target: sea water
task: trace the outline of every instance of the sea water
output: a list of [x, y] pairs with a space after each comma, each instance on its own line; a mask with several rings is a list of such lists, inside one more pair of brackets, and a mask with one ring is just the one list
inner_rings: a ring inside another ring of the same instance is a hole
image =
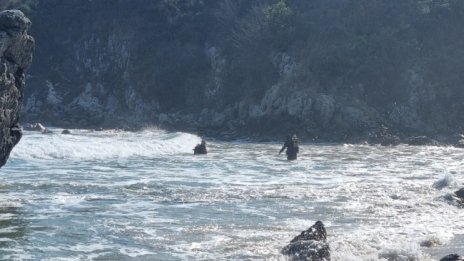
[[193, 156], [193, 147], [201, 141], [200, 136], [184, 133], [170, 133], [154, 129], [137, 132], [72, 130], [72, 135], [61, 135], [59, 129], [54, 129], [54, 134], [46, 135], [34, 132], [26, 132], [5, 166], [0, 169], [0, 260], [286, 260], [279, 252], [294, 237], [318, 220], [323, 221], [326, 226], [333, 260], [436, 260], [451, 252], [464, 255], [464, 211], [449, 200], [452, 192], [463, 185], [464, 150], [450, 147], [408, 146], [383, 147], [379, 146], [331, 144], [302, 144], [298, 161], [287, 162], [284, 155], [277, 155], [282, 143], [227, 142], [207, 140], [209, 155]]

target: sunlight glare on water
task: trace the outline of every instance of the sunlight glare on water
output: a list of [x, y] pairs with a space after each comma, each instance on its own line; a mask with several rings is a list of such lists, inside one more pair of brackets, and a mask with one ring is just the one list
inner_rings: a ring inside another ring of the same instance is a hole
[[[281, 143], [224, 142], [208, 141], [209, 155], [193, 156], [192, 148], [202, 140], [197, 136], [185, 133], [169, 133], [158, 130], [147, 130], [140, 132], [73, 130], [71, 135], [44, 135], [27, 131], [19, 145], [15, 148], [7, 165], [0, 170], [0, 260], [129, 260], [284, 260], [279, 251], [295, 236], [318, 220], [325, 222], [333, 260], [435, 260], [451, 251], [463, 247], [455, 240], [464, 236], [464, 211], [446, 200], [448, 195], [463, 184], [463, 150], [449, 147], [418, 147], [406, 146], [388, 147], [353, 145], [301, 145], [299, 159], [294, 162], [286, 162], [284, 155], [278, 155]], [[422, 242], [434, 242], [431, 248], [421, 246]]]

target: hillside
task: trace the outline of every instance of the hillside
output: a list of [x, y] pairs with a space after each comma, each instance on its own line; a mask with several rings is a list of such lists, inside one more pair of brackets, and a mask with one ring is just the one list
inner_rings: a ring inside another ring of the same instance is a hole
[[2, 8], [16, 7], [26, 9], [33, 23], [31, 33], [36, 39], [35, 59], [30, 70], [23, 112], [25, 121], [41, 121], [47, 124], [69, 127], [137, 127], [156, 125], [167, 128], [195, 131], [221, 137], [281, 138], [286, 132], [295, 132], [307, 140], [357, 142], [365, 140], [374, 142], [420, 135], [453, 138], [464, 128], [464, 73], [464, 2], [457, 0], [293, 0], [281, 1], [255, 0], [157, 0], [102, 0], [28, 1], [3, 1]]

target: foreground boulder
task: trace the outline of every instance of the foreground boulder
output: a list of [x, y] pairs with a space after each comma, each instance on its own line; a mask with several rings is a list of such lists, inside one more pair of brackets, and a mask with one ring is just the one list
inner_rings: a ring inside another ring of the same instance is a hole
[[32, 54], [34, 47], [34, 39], [26, 33], [31, 24], [30, 20], [24, 16], [23, 12], [16, 10], [7, 10], [0, 13], [0, 167], [5, 164], [13, 147], [18, 143], [22, 135], [19, 125], [19, 117], [25, 84], [25, 77], [24, 73], [32, 61]]
[[460, 256], [456, 254], [452, 254], [448, 255], [440, 259], [440, 261], [464, 261], [464, 259]]
[[290, 260], [321, 261], [330, 261], [330, 249], [328, 244], [326, 241], [327, 237], [327, 233], [322, 221], [318, 221], [307, 230], [303, 232], [290, 241], [290, 244], [283, 248], [281, 252], [285, 255], [289, 256]]

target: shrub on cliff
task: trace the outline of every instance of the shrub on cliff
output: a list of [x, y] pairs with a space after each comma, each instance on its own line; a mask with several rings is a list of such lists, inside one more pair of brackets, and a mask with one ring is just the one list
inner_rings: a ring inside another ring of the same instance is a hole
[[15, 9], [21, 10], [26, 16], [31, 17], [33, 14], [34, 9], [35, 9], [37, 4], [37, 0], [0, 0], [0, 10]]
[[294, 18], [292, 9], [288, 6], [285, 0], [280, 0], [276, 3], [267, 6], [263, 9], [268, 27], [270, 40], [275, 48], [277, 48], [280, 50], [285, 50], [288, 48], [294, 33], [293, 18]]

